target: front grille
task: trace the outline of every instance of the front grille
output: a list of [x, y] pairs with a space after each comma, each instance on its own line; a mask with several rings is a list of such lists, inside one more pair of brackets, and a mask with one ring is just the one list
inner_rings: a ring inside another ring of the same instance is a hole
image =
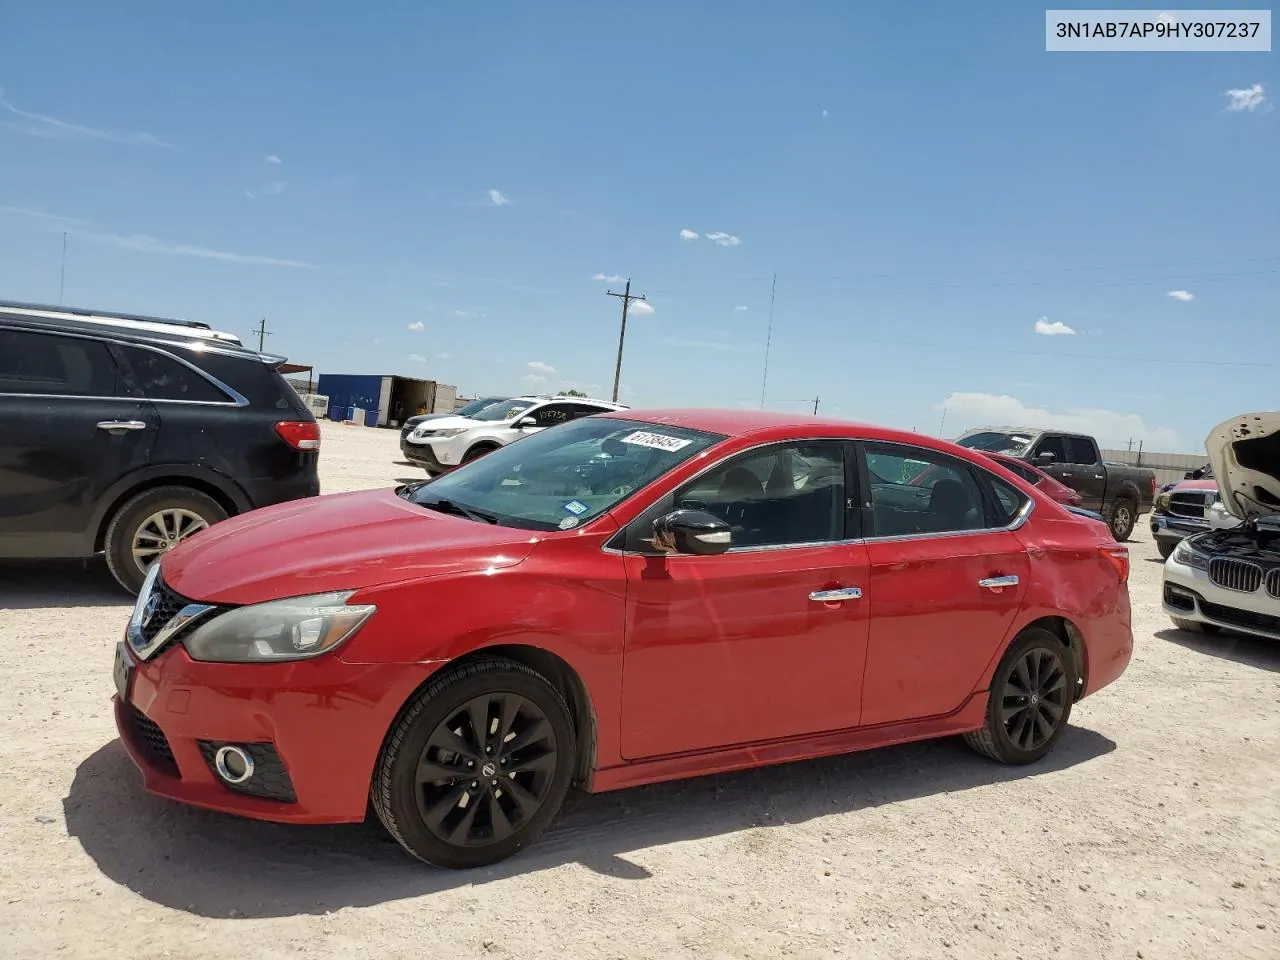
[[1171, 495], [1168, 511], [1170, 514], [1183, 517], [1203, 519], [1206, 514], [1206, 509], [1213, 494], [1196, 492], [1176, 493]]
[[1226, 589], [1246, 593], [1256, 592], [1262, 584], [1263, 574], [1262, 568], [1255, 563], [1229, 558], [1218, 557], [1210, 560], [1209, 571], [1210, 579], [1217, 585]]
[[1195, 602], [1194, 598], [1185, 593], [1166, 584], [1163, 595], [1165, 604], [1173, 608], [1189, 612], [1195, 611]]
[[1200, 604], [1201, 612], [1210, 619], [1228, 626], [1234, 626], [1280, 636], [1280, 617], [1232, 608], [1215, 604], [1202, 600]]
[[122, 703], [121, 706], [134, 746], [152, 766], [173, 777], [180, 777], [180, 773], [167, 738], [161, 728], [151, 719], [130, 704]]
[[154, 607], [149, 618], [141, 626], [141, 631], [144, 641], [149, 644], [166, 624], [185, 606], [193, 602], [165, 586], [162, 576], [157, 576], [146, 604], [149, 608], [154, 600]]
[[1273, 598], [1280, 599], [1280, 568], [1274, 568], [1267, 574], [1266, 583], [1266, 591]]
[[220, 747], [233, 744], [221, 741], [199, 741], [199, 748], [215, 778], [224, 787], [235, 792], [266, 799], [289, 803], [296, 803], [296, 795], [289, 775], [283, 761], [271, 743], [234, 743], [252, 758], [254, 765], [253, 775], [245, 782], [240, 784], [228, 784], [216, 775], [215, 756]]

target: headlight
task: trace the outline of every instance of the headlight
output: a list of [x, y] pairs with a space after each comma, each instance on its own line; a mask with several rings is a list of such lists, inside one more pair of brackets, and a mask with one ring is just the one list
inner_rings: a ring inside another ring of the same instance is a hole
[[240, 607], [220, 615], [198, 627], [182, 642], [188, 653], [194, 660], [216, 662], [276, 662], [312, 658], [335, 648], [355, 633], [376, 610], [373, 604], [347, 605], [346, 601], [354, 592], [349, 591], [299, 597]]
[[1162, 493], [1157, 497], [1155, 506], [1157, 510], [1168, 512], [1171, 500], [1170, 494], [1166, 493]]
[[1173, 559], [1179, 563], [1198, 569], [1207, 570], [1209, 562], [1209, 556], [1195, 547], [1188, 539], [1183, 539], [1177, 546], [1173, 554]]
[[447, 438], [455, 436], [465, 432], [467, 428], [447, 428], [449, 429], [431, 430], [420, 430], [415, 432], [415, 436], [420, 439], [433, 438]]

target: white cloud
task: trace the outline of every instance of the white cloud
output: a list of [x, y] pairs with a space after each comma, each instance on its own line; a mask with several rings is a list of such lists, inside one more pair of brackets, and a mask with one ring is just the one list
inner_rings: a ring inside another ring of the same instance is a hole
[[686, 241], [690, 241], [697, 240], [700, 235], [695, 231], [687, 229], [682, 229], [679, 234], [680, 238]]
[[523, 382], [532, 386], [538, 386], [545, 385], [548, 381], [546, 377], [533, 374], [526, 374], [521, 378]]
[[9, 124], [10, 128], [26, 135], [56, 139], [82, 141], [105, 141], [137, 146], [143, 146], [174, 150], [180, 149], [148, 133], [110, 131], [71, 123], [52, 116], [20, 110], [4, 97], [4, 89], [0, 87], [0, 108], [18, 117], [25, 122]]
[[748, 310], [748, 307], [744, 305], [733, 306], [733, 310], [739, 312], [744, 312]]
[[288, 185], [286, 181], [275, 181], [260, 189], [256, 190], [244, 190], [244, 194], [251, 199], [255, 199], [259, 197], [279, 195], [284, 192]]
[[423, 331], [425, 327], [424, 321], [416, 321], [407, 325], [407, 328], [412, 331]]
[[551, 374], [556, 372], [555, 368], [549, 364], [539, 361], [531, 361], [527, 363], [529, 369], [541, 374]]
[[736, 236], [723, 232], [707, 233], [706, 238], [721, 246], [736, 246], [743, 242]]
[[32, 218], [50, 224], [65, 225], [71, 234], [96, 243], [137, 252], [166, 254], [207, 259], [240, 264], [315, 269], [315, 265], [300, 261], [224, 251], [182, 243], [173, 243], [143, 234], [124, 235], [100, 230], [90, 222], [27, 209], [0, 205], [0, 211]]
[[1148, 451], [1171, 452], [1179, 450], [1179, 440], [1174, 431], [1164, 426], [1148, 426], [1139, 415], [1092, 408], [1071, 408], [1058, 412], [1027, 406], [1013, 396], [956, 392], [934, 408], [947, 410], [947, 423], [955, 426], [955, 435], [974, 427], [999, 425], [1056, 429], [1093, 435], [1103, 447], [1117, 448], [1128, 444], [1129, 440], [1142, 441]]
[[1230, 101], [1226, 109], [1230, 112], [1253, 112], [1266, 102], [1266, 98], [1263, 85], [1255, 82], [1251, 87], [1240, 89], [1230, 89], [1226, 91], [1225, 95]]
[[426, 362], [426, 358], [420, 355], [413, 353], [411, 353], [408, 358], [410, 361], [415, 362], [424, 363]]
[[509, 204], [510, 200], [500, 191], [496, 189], [490, 189], [487, 195], [494, 206], [500, 206]]
[[653, 307], [645, 301], [633, 301], [629, 309], [629, 314], [645, 316], [651, 315], [655, 312]]
[[1034, 329], [1037, 334], [1045, 336], [1075, 335], [1076, 331], [1062, 321], [1054, 321], [1050, 322], [1047, 317], [1042, 317], [1035, 322]]
[[1194, 295], [1188, 291], [1184, 290], [1172, 290], [1167, 293], [1166, 296], [1182, 302], [1187, 302], [1194, 299]]
[[601, 272], [594, 275], [591, 279], [598, 281], [604, 281], [614, 283], [624, 282], [626, 278], [620, 275], [606, 275]]
[[276, 155], [272, 154], [265, 157], [266, 162], [276, 165], [282, 165], [282, 160]]
[[445, 360], [450, 359], [450, 354], [446, 352], [436, 353], [436, 359]]

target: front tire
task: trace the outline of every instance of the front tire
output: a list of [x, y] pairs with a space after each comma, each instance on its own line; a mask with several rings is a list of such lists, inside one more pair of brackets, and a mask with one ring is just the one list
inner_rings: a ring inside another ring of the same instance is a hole
[[1209, 636], [1219, 633], [1220, 629], [1217, 625], [1204, 623], [1175, 617], [1171, 617], [1172, 622], [1176, 628], [1185, 632], [1194, 633], [1200, 633]]
[[487, 656], [447, 670], [410, 703], [386, 739], [375, 770], [371, 793], [374, 808], [387, 831], [412, 855], [435, 866], [454, 869], [476, 868], [499, 862], [532, 843], [556, 815], [571, 784], [576, 760], [576, 737], [569, 709], [559, 691], [538, 673], [518, 662]]
[[1177, 542], [1161, 541], [1157, 541], [1157, 548], [1161, 558], [1167, 560], [1172, 554], [1176, 548]]
[[106, 530], [104, 548], [108, 568], [117, 581], [129, 592], [136, 594], [141, 587], [150, 566], [176, 544], [226, 518], [228, 514], [222, 506], [206, 494], [188, 487], [166, 486], [143, 491], [125, 502], [114, 514]]
[[491, 445], [478, 445], [467, 450], [461, 460], [461, 464], [466, 464], [478, 459], [499, 448]]
[[1011, 765], [1025, 765], [1039, 760], [1052, 749], [1066, 728], [1075, 694], [1077, 681], [1072, 657], [1057, 635], [1040, 628], [1033, 628], [1023, 632], [1010, 647], [997, 669], [991, 684], [984, 728], [965, 735], [966, 741], [975, 751], [995, 761]]

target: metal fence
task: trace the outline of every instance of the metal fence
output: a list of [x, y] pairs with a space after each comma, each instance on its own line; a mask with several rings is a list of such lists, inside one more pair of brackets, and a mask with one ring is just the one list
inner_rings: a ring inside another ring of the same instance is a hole
[[1181, 454], [1144, 451], [1140, 449], [1130, 450], [1103, 449], [1102, 454], [1105, 460], [1149, 468], [1155, 472], [1158, 484], [1162, 485], [1166, 483], [1182, 480], [1187, 473], [1206, 465], [1208, 458], [1206, 454]]

